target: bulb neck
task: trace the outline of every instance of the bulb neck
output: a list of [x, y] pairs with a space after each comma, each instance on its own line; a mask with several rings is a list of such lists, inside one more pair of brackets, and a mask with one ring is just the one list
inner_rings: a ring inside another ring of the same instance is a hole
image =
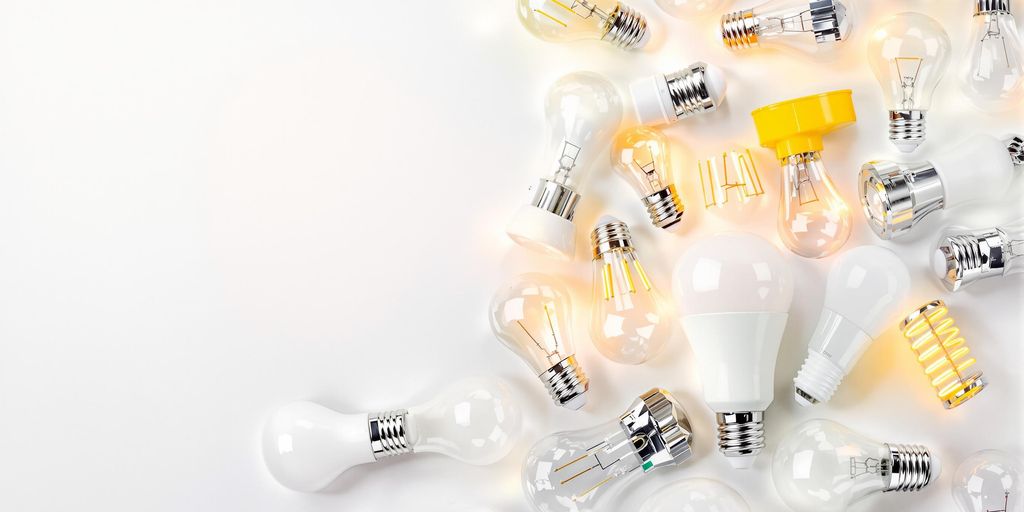
[[562, 184], [546, 179], [541, 179], [536, 187], [530, 204], [536, 207], [559, 216], [567, 220], [572, 221], [574, 216], [575, 209], [578, 204], [581, 197], [576, 191]]
[[646, 208], [653, 225], [659, 228], [666, 229], [674, 226], [680, 222], [686, 209], [677, 193], [674, 184], [669, 186], [653, 194], [652, 194], [641, 199]]
[[413, 452], [408, 438], [407, 417], [408, 411], [403, 409], [375, 413], [368, 415], [368, 426], [371, 448], [375, 461], [388, 457]]
[[699, 113], [717, 110], [717, 105], [711, 89], [708, 85], [707, 65], [699, 61], [684, 70], [664, 75], [668, 91], [668, 95], [677, 119], [685, 118]]
[[604, 23], [604, 32], [602, 39], [624, 49], [630, 50], [640, 48], [646, 43], [648, 26], [646, 19], [640, 12], [619, 2]]
[[889, 113], [889, 138], [898, 149], [903, 152], [910, 152], [917, 148], [925, 139], [925, 112], [922, 110], [891, 110]]
[[591, 233], [591, 241], [593, 252], [593, 258], [598, 259], [605, 254], [613, 250], [618, 249], [633, 251], [634, 249], [629, 228], [623, 221], [615, 220], [597, 226]]
[[927, 486], [934, 477], [932, 473], [937, 463], [926, 446], [918, 445], [888, 444], [887, 442], [886, 447], [889, 451], [888, 465], [889, 469], [883, 492], [911, 492], [918, 491]]
[[806, 359], [794, 380], [795, 388], [795, 396], [798, 403], [803, 406], [812, 405], [821, 402], [828, 402], [834, 394], [845, 375], [843, 369], [816, 350], [809, 350]]
[[[945, 205], [945, 190], [939, 174], [934, 165], [929, 162], [918, 164], [900, 164], [888, 161], [872, 161], [862, 166], [859, 179], [860, 183], [860, 200], [870, 226], [878, 237], [887, 240], [898, 238], [908, 233], [914, 225], [932, 212], [943, 209]], [[880, 217], [874, 212], [875, 208], [881, 208]], [[877, 201], [878, 205], [872, 205], [870, 201]]]
[[[740, 412], [717, 413], [719, 449], [726, 457], [750, 460], [759, 453], [765, 447], [763, 417], [763, 411], [746, 411]], [[748, 463], [736, 467], [749, 467]]]
[[1011, 14], [1010, 7], [1010, 0], [976, 0], [975, 3], [974, 15], [995, 14]]
[[573, 355], [569, 356], [538, 376], [545, 385], [556, 404], [560, 406], [575, 410], [580, 409], [586, 402], [586, 394], [589, 384], [589, 380]]
[[948, 291], [956, 291], [969, 284], [982, 279], [1005, 275], [1008, 261], [1014, 257], [1009, 246], [1011, 241], [1005, 232], [997, 228], [990, 228], [947, 235], [940, 239], [936, 249], [936, 271]]

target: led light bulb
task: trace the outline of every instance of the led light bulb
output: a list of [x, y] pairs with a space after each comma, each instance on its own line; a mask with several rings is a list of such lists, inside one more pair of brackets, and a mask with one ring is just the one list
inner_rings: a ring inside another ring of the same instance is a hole
[[933, 253], [933, 271], [948, 291], [958, 291], [965, 286], [982, 279], [1017, 274], [1024, 270], [1024, 229], [1024, 219], [1020, 219], [1012, 223], [998, 227], [970, 230], [959, 228], [951, 228], [944, 231], [940, 236]]
[[745, 217], [759, 210], [768, 203], [764, 188], [754, 158], [749, 149], [740, 149], [723, 152], [703, 160], [698, 160], [697, 165], [706, 210], [728, 217]]
[[620, 132], [612, 145], [611, 158], [613, 167], [618, 173], [639, 195], [654, 225], [664, 229], [675, 229], [682, 218], [685, 208], [677, 193], [672, 177], [672, 170], [669, 158], [668, 141], [661, 132], [647, 127], [639, 126]]
[[691, 457], [691, 429], [688, 417], [682, 406], [665, 390], [653, 389], [639, 396], [621, 416], [607, 423], [585, 430], [557, 433], [540, 440], [528, 452], [522, 470], [524, 491], [534, 510], [541, 512], [584, 512], [607, 509], [604, 505], [624, 487], [624, 483], [660, 467], [680, 464]]
[[889, 161], [870, 161], [862, 166], [859, 177], [860, 202], [870, 227], [879, 238], [888, 240], [904, 236], [920, 221], [933, 212], [976, 200], [993, 200], [1005, 194], [1016, 173], [1014, 167], [1024, 163], [1024, 138], [1017, 135], [1002, 141], [987, 135], [975, 135], [963, 143], [923, 163], [902, 164]]
[[714, 111], [725, 101], [726, 83], [723, 73], [716, 67], [697, 61], [686, 69], [668, 74], [659, 74], [636, 80], [630, 84], [630, 90], [636, 114], [642, 124], [655, 125], [668, 125], [692, 116]]
[[808, 347], [808, 355], [794, 380], [796, 401], [803, 406], [829, 401], [843, 378], [857, 362], [872, 341], [890, 325], [908, 295], [911, 283], [909, 273], [903, 262], [890, 250], [875, 246], [861, 246], [845, 252], [835, 261], [828, 275], [824, 306]]
[[734, 490], [725, 484], [712, 480], [700, 478], [682, 480], [664, 487], [650, 496], [640, 508], [640, 512], [750, 512], [750, 508], [741, 496]]
[[641, 364], [657, 354], [672, 334], [670, 315], [659, 292], [653, 286], [638, 258], [627, 225], [623, 222], [608, 216], [601, 218], [591, 234], [594, 272], [591, 335], [594, 344], [603, 355], [616, 362], [628, 364]]
[[952, 485], [952, 495], [961, 512], [1024, 512], [1024, 466], [1008, 454], [997, 450], [982, 450], [971, 455], [958, 466], [953, 476]]
[[368, 414], [346, 414], [337, 412], [312, 402], [293, 402], [275, 411], [263, 428], [263, 458], [272, 475], [283, 485], [294, 490], [310, 492], [322, 489], [350, 467], [405, 453], [439, 453], [464, 462], [477, 465], [492, 464], [506, 456], [518, 440], [521, 423], [521, 412], [510, 391], [503, 383], [491, 379], [471, 378], [451, 384], [432, 400], [411, 408]]
[[680, 19], [684, 19], [705, 17], [717, 12], [719, 8], [724, 2], [724, 0], [656, 0], [656, 2], [662, 10], [672, 16]]
[[673, 287], [683, 326], [700, 370], [704, 399], [717, 416], [720, 449], [734, 467], [748, 468], [764, 445], [763, 413], [772, 402], [775, 363], [793, 294], [794, 282], [790, 266], [783, 256], [771, 243], [754, 235], [741, 233], [713, 235], [694, 242], [676, 263], [673, 279]]
[[876, 78], [880, 83], [889, 113], [889, 138], [901, 152], [911, 152], [925, 140], [925, 113], [931, 107], [932, 95], [948, 66], [951, 45], [948, 35], [937, 21], [923, 14], [907, 11], [888, 18], [872, 31], [867, 50], [867, 57]]
[[963, 92], [978, 106], [983, 109], [1000, 110], [1018, 103], [1024, 92], [1024, 57], [1014, 18], [1010, 10], [1010, 0], [976, 0], [969, 46], [963, 60], [964, 64], [960, 74]]
[[650, 36], [646, 19], [641, 13], [616, 0], [516, 0], [516, 8], [520, 22], [535, 36], [548, 42], [564, 42], [590, 39], [607, 41], [623, 49], [641, 49], [647, 42]]
[[720, 26], [721, 38], [726, 47], [734, 50], [765, 46], [775, 46], [788, 47], [807, 52], [814, 52], [831, 47], [849, 38], [852, 25], [850, 2], [838, 0], [773, 0], [750, 9], [732, 12], [722, 16]]
[[971, 355], [966, 343], [954, 321], [948, 314], [948, 308], [942, 300], [935, 300], [919, 308], [904, 319], [899, 327], [909, 343], [931, 384], [936, 389], [938, 397], [946, 409], [952, 409], [962, 404], [982, 391], [987, 384], [982, 372], [975, 367], [976, 359]]
[[773, 456], [772, 473], [774, 485], [780, 497], [794, 512], [843, 512], [850, 505], [876, 493], [897, 491], [904, 492], [918, 491], [939, 477], [941, 469], [938, 459], [925, 446], [878, 443], [860, 435], [833, 421], [817, 419], [800, 424], [778, 444]]
[[572, 260], [575, 250], [575, 228], [572, 222], [575, 209], [580, 199], [578, 189], [583, 178], [597, 156], [605, 151], [621, 120], [622, 114], [621, 98], [613, 85], [601, 76], [586, 72], [577, 72], [561, 77], [549, 90], [546, 100], [547, 135], [552, 173], [536, 184], [531, 202], [521, 207], [506, 228], [508, 235], [519, 244], [557, 258]]
[[575, 358], [575, 349], [572, 342], [572, 314], [570, 294], [559, 281], [541, 274], [532, 273], [522, 275], [499, 289], [490, 304], [490, 322], [493, 332], [500, 341], [527, 364], [545, 385], [557, 405], [579, 410], [585, 403], [589, 381]]
[[752, 112], [761, 145], [767, 148], [773, 148], [783, 168], [782, 191], [778, 216], [778, 232], [785, 245], [796, 254], [810, 258], [819, 258], [832, 254], [845, 244], [850, 234], [852, 225], [848, 207], [836, 190], [825, 169], [821, 156], [823, 134], [853, 123], [856, 119], [850, 90], [838, 90], [794, 99], [762, 107]]

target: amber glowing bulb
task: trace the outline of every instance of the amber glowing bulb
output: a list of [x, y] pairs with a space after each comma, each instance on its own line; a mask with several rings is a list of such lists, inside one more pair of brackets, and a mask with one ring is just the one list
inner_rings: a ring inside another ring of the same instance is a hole
[[900, 326], [903, 336], [909, 341], [910, 345], [930, 382], [946, 409], [957, 407], [982, 391], [986, 385], [982, 372], [975, 367], [976, 362], [949, 313], [948, 308], [942, 300], [936, 300], [926, 304], [907, 316]]

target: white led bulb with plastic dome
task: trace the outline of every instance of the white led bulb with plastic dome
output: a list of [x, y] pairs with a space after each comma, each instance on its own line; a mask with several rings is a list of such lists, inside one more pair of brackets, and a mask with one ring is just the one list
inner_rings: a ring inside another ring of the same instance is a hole
[[673, 278], [673, 288], [682, 323], [699, 369], [705, 401], [717, 415], [719, 448], [734, 468], [749, 468], [764, 445], [764, 412], [773, 401], [775, 364], [794, 291], [794, 277], [789, 264], [779, 250], [769, 242], [755, 235], [742, 233], [723, 233], [694, 241], [676, 263]]
[[616, 0], [516, 0], [516, 8], [519, 20], [532, 34], [543, 40], [551, 42], [567, 42], [581, 40], [597, 40], [606, 41], [618, 47], [629, 50], [642, 48], [648, 42], [650, 35], [648, 24], [644, 16], [634, 9]]
[[654, 492], [640, 507], [639, 512], [750, 512], [750, 508], [744, 499], [734, 490], [728, 486], [717, 481], [703, 478], [692, 478], [682, 480], [666, 486]]
[[962, 90], [975, 105], [985, 110], [1000, 111], [1018, 104], [1024, 94], [1024, 53], [1014, 17], [1011, 12], [1011, 0], [975, 0], [971, 26], [971, 34], [960, 72], [960, 82]]
[[948, 228], [941, 233], [933, 251], [932, 266], [934, 273], [947, 290], [955, 292], [970, 284], [983, 279], [1013, 275], [1024, 271], [1024, 218], [1010, 223], [992, 228], [970, 229], [954, 227]]
[[629, 86], [635, 112], [640, 122], [647, 125], [669, 125], [693, 116], [715, 111], [724, 102], [727, 85], [723, 73], [719, 68], [697, 61], [685, 69], [666, 74], [656, 74], [633, 81]]
[[725, 2], [725, 0], [656, 0], [656, 2], [663, 11], [676, 18], [683, 19], [703, 18], [717, 13], [719, 9]]
[[961, 512], [1024, 512], [1024, 467], [1021, 462], [1005, 452], [990, 449], [976, 452], [965, 459], [955, 470], [951, 484], [953, 498]]
[[720, 23], [720, 32], [723, 43], [729, 49], [737, 50], [755, 47], [770, 47], [791, 48], [807, 53], [815, 53], [833, 48], [835, 44], [849, 39], [854, 23], [850, 0], [773, 0], [748, 9], [723, 14]]
[[599, 75], [587, 72], [575, 72], [562, 77], [554, 83], [547, 93], [545, 106], [550, 174], [535, 184], [531, 203], [521, 206], [506, 228], [507, 234], [518, 244], [559, 259], [572, 260], [575, 252], [575, 228], [573, 221], [575, 209], [581, 197], [578, 190], [585, 175], [599, 155], [603, 156], [621, 121], [622, 111], [621, 99], [613, 84]]
[[351, 467], [406, 453], [438, 453], [468, 463], [478, 465], [492, 464], [506, 456], [518, 440], [521, 424], [521, 411], [508, 387], [500, 381], [483, 378], [472, 378], [459, 381], [447, 387], [431, 401], [409, 408], [376, 413], [344, 414], [312, 402], [294, 402], [277, 409], [263, 427], [263, 458], [272, 475], [283, 485], [296, 491], [313, 492], [322, 489]]
[[638, 194], [654, 226], [669, 230], [676, 230], [680, 225], [685, 209], [674, 182], [669, 152], [669, 143], [663, 133], [655, 129], [642, 126], [637, 126], [620, 132], [615, 138], [611, 150], [611, 159], [612, 167]]

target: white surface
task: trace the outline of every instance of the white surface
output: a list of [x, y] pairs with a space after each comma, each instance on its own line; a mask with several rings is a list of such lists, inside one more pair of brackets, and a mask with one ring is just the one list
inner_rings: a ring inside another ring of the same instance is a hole
[[[963, 145], [938, 155], [930, 161], [938, 172], [943, 185], [946, 204], [952, 207], [963, 203], [997, 195], [1007, 188], [1019, 170], [1013, 166], [1011, 160], [1005, 150], [1006, 144], [998, 137], [979, 135], [965, 141]], [[971, 169], [971, 173], [961, 172], [965, 167]]]
[[[556, 263], [515, 246], [504, 233], [505, 224], [543, 170], [543, 95], [551, 82], [571, 69], [590, 69], [611, 77], [624, 95], [630, 80], [699, 60], [721, 66], [729, 81], [729, 99], [718, 112], [669, 127], [677, 173], [692, 173], [695, 159], [735, 144], [757, 144], [749, 111], [766, 103], [829, 89], [852, 87], [860, 121], [825, 138], [824, 158], [842, 196], [855, 208], [855, 179], [862, 160], [898, 157], [887, 139], [881, 93], [863, 57], [865, 26], [902, 9], [927, 9], [949, 30], [955, 52], [966, 42], [969, 7], [931, 1], [863, 2], [858, 36], [832, 61], [814, 61], [783, 54], [729, 54], [712, 36], [713, 18], [701, 26], [665, 16], [650, 0], [635, 0], [657, 30], [648, 53], [622, 52], [598, 42], [559, 46], [535, 40], [516, 21], [511, 1], [405, 2], [388, 6], [346, 2], [147, 2], [103, 0], [7, 3], [0, 18], [0, 449], [0, 510], [245, 510], [249, 511], [524, 510], [518, 466], [530, 443], [524, 441], [500, 464], [479, 468], [433, 454], [375, 463], [348, 470], [325, 494], [295, 494], [274, 482], [260, 460], [260, 427], [274, 407], [306, 398], [343, 411], [385, 410], [422, 402], [451, 381], [470, 374], [496, 374], [512, 382], [523, 401], [526, 439], [603, 422], [620, 413], [636, 395], [656, 385], [672, 390], [691, 414], [696, 435], [693, 463], [643, 476], [622, 498], [639, 501], [664, 484], [692, 476], [727, 480], [756, 510], [781, 511], [764, 456], [747, 472], [734, 471], [714, 451], [714, 417], [703, 402], [691, 349], [680, 333], [660, 356], [640, 368], [616, 365], [597, 355], [586, 336], [590, 262]], [[979, 225], [965, 207], [943, 214], [899, 243], [878, 242], [858, 212], [848, 248], [867, 243], [891, 246], [912, 270], [912, 303], [943, 297], [992, 383], [982, 394], [956, 410], [944, 411], [894, 327], [873, 344], [828, 405], [806, 410], [787, 397], [818, 315], [830, 260], [790, 258], [800, 278], [776, 371], [776, 401], [766, 414], [768, 451], [798, 421], [819, 416], [837, 420], [877, 440], [927, 443], [952, 467], [977, 449], [995, 447], [1021, 457], [1021, 276], [987, 280], [955, 294], [946, 293], [929, 270], [930, 247], [941, 225]], [[489, 332], [486, 306], [497, 285], [516, 273], [534, 270], [556, 273], [574, 286], [580, 359], [593, 383], [583, 412], [557, 409], [537, 381]], [[700, 191], [691, 181], [679, 186], [688, 210], [681, 235], [653, 228], [633, 191], [602, 165], [585, 184], [576, 222], [585, 227], [607, 211], [628, 222], [645, 265], [656, 285], [667, 291], [669, 266], [696, 235], [730, 229], [751, 230], [778, 243], [772, 214], [737, 226], [702, 212]], [[989, 116], [973, 110], [948, 75], [929, 114], [927, 142], [910, 159], [920, 160], [976, 131], [1000, 135], [1020, 126], [1024, 108]], [[948, 474], [921, 493], [883, 495], [876, 511], [927, 512], [953, 509]], [[779, 173], [769, 150], [755, 149], [768, 193], [778, 194]]]

